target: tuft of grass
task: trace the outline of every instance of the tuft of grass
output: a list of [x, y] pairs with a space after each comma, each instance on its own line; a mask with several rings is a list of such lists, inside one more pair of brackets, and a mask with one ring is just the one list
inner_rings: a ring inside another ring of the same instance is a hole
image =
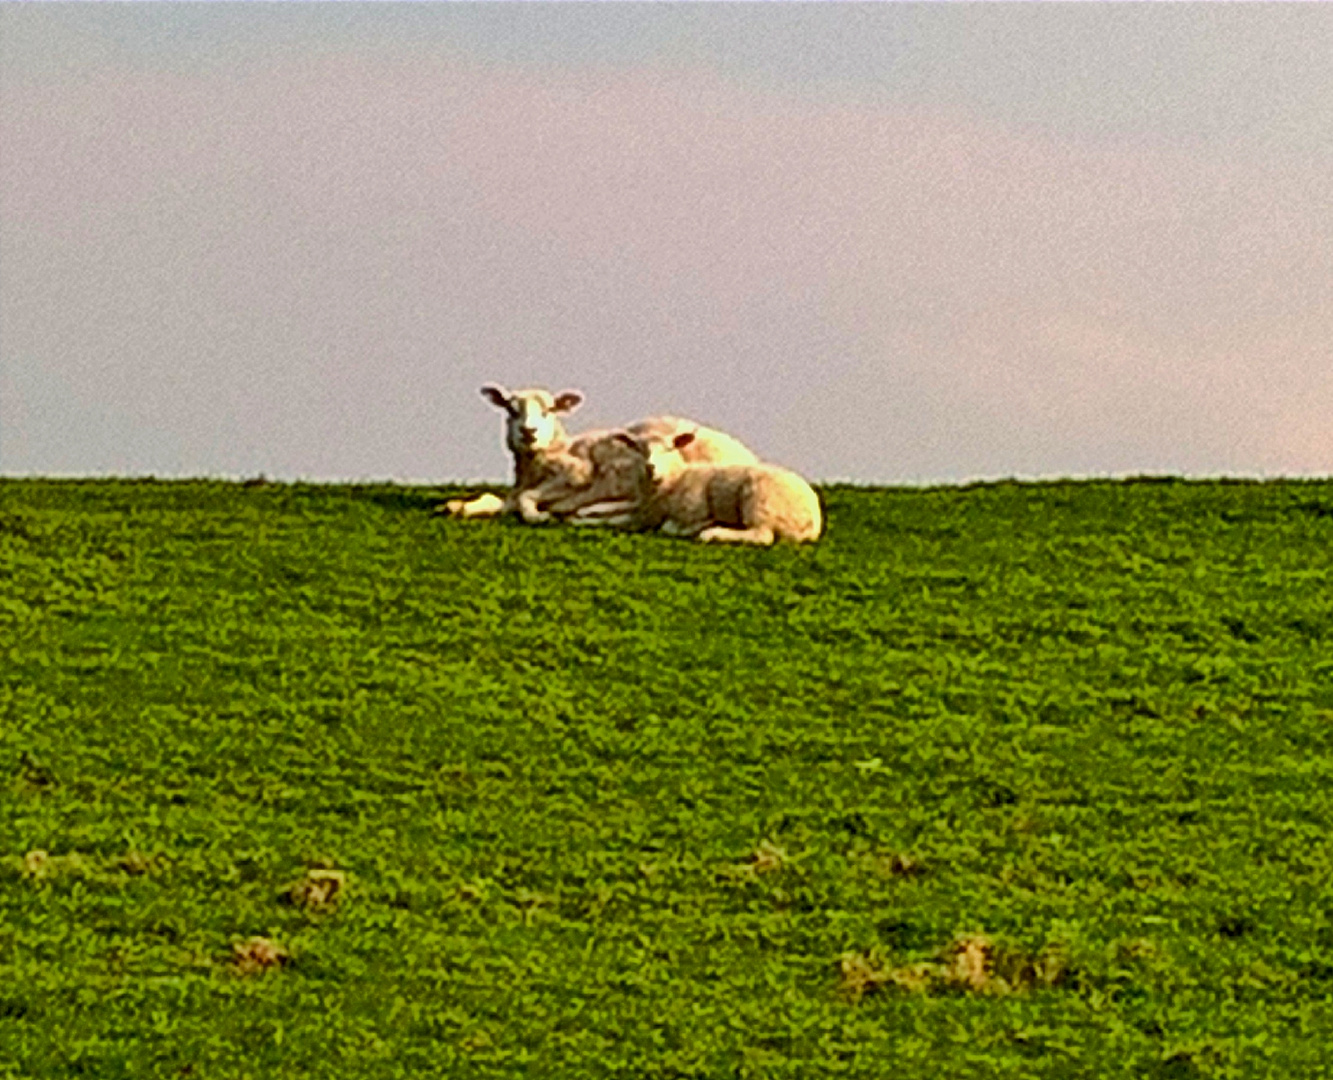
[[955, 992], [978, 994], [1004, 994], [1067, 985], [1072, 977], [1069, 962], [1063, 948], [1048, 947], [1034, 954], [1015, 948], [1000, 948], [986, 935], [963, 935], [954, 939], [931, 960], [892, 966], [880, 951], [844, 953], [839, 959], [840, 991], [854, 1002], [869, 994], [893, 987], [910, 993]]
[[33, 880], [41, 880], [55, 872], [56, 864], [47, 851], [40, 849], [35, 849], [25, 854], [21, 861], [21, 870], [24, 877]]
[[783, 848], [769, 840], [763, 840], [751, 854], [746, 864], [751, 872], [756, 875], [762, 875], [775, 873], [783, 869], [788, 860], [788, 855]]
[[154, 867], [154, 860], [140, 851], [130, 850], [117, 859], [115, 865], [127, 875], [137, 876], [149, 873]]
[[342, 871], [325, 867], [311, 867], [303, 877], [288, 888], [287, 897], [292, 904], [308, 912], [314, 913], [328, 910], [336, 906], [344, 894], [347, 883], [347, 875]]
[[236, 974], [243, 976], [261, 975], [284, 966], [291, 961], [291, 956], [287, 949], [266, 937], [256, 936], [233, 944], [231, 965]]
[[926, 868], [921, 860], [910, 854], [899, 852], [876, 854], [873, 864], [877, 872], [886, 877], [913, 879], [926, 873]]

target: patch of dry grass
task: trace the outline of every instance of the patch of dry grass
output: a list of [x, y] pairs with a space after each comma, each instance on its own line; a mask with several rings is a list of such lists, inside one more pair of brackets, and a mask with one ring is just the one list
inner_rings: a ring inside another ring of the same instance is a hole
[[748, 860], [748, 868], [754, 875], [763, 875], [779, 871], [787, 864], [788, 856], [784, 849], [768, 840], [764, 840], [757, 847]]
[[758, 878], [779, 873], [788, 865], [790, 858], [786, 850], [769, 840], [764, 840], [758, 844], [742, 862], [727, 864], [718, 870], [718, 878], [736, 883], [752, 882]]
[[839, 989], [849, 1000], [858, 1001], [867, 994], [894, 987], [909, 993], [951, 992], [982, 994], [1003, 994], [1058, 986], [1067, 981], [1070, 971], [1067, 959], [1060, 949], [1048, 947], [1035, 954], [998, 946], [984, 935], [964, 935], [956, 938], [932, 960], [892, 967], [878, 950], [845, 953], [839, 960]]
[[87, 877], [93, 872], [94, 868], [82, 853], [74, 852], [63, 855], [53, 855], [43, 849], [35, 849], [22, 856], [19, 869], [22, 877], [35, 882], [64, 876]]
[[153, 859], [143, 853], [136, 850], [131, 850], [117, 860], [115, 865], [121, 871], [132, 876], [138, 876], [148, 873], [153, 867]]
[[926, 874], [926, 866], [917, 858], [909, 854], [897, 852], [879, 854], [873, 857], [873, 865], [876, 872], [885, 877], [916, 878]]
[[38, 849], [30, 851], [23, 857], [21, 870], [24, 876], [32, 880], [40, 880], [46, 878], [53, 872], [55, 865], [54, 861], [47, 851]]
[[342, 871], [325, 867], [313, 867], [308, 869], [304, 877], [292, 885], [287, 892], [287, 898], [295, 906], [312, 913], [328, 910], [335, 906], [345, 894], [348, 876]]
[[261, 975], [269, 971], [287, 965], [291, 960], [291, 955], [285, 948], [268, 938], [256, 936], [233, 944], [232, 968], [237, 974], [243, 976]]
[[40, 882], [63, 878], [78, 880], [107, 880], [117, 878], [121, 875], [139, 876], [148, 873], [157, 866], [158, 860], [137, 851], [130, 851], [116, 858], [94, 856], [75, 851], [56, 856], [43, 849], [34, 849], [15, 859], [2, 860], [3, 864], [16, 869], [20, 877], [32, 882]]

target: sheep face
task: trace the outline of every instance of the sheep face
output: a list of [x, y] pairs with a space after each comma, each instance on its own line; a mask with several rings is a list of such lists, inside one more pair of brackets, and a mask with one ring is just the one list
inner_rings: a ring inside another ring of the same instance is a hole
[[511, 453], [522, 456], [547, 450], [564, 440], [566, 433], [558, 414], [570, 412], [582, 402], [582, 395], [576, 391], [566, 391], [556, 396], [543, 389], [529, 389], [510, 392], [495, 384], [482, 387], [483, 396], [506, 413], [506, 444]]
[[639, 437], [626, 432], [618, 432], [615, 439], [634, 449], [640, 462], [639, 469], [640, 484], [650, 487], [666, 482], [688, 464], [682, 455], [682, 450], [696, 439], [693, 432], [680, 433], [669, 439], [654, 437]]

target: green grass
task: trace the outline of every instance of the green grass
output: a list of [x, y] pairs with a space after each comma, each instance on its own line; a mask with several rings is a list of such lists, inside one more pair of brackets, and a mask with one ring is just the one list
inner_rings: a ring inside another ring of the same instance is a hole
[[[908, 490], [825, 488], [829, 534], [815, 547], [732, 551], [661, 538], [432, 519], [427, 511], [444, 489], [203, 483], [0, 481], [0, 1077], [176, 1077], [1312, 1077], [1333, 1074], [1333, 483], [1067, 483]], [[1008, 980], [972, 991], [943, 976], [953, 942], [985, 934]], [[345, 871], [347, 886], [331, 905], [294, 904], [288, 892], [314, 866]], [[232, 947], [256, 935], [278, 942], [292, 962], [245, 975]], [[938, 976], [913, 991], [891, 975], [931, 961]], [[875, 974], [859, 999], [841, 980], [841, 962]]]

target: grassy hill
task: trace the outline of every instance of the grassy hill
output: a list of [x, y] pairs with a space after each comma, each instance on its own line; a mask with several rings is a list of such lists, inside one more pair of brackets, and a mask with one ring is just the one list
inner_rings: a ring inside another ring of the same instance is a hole
[[1306, 1077], [1333, 1071], [1333, 483], [1068, 483], [904, 490], [825, 488], [829, 534], [812, 549], [726, 550], [662, 538], [431, 519], [441, 489], [204, 483], [0, 481], [0, 1077], [182, 1077]]

